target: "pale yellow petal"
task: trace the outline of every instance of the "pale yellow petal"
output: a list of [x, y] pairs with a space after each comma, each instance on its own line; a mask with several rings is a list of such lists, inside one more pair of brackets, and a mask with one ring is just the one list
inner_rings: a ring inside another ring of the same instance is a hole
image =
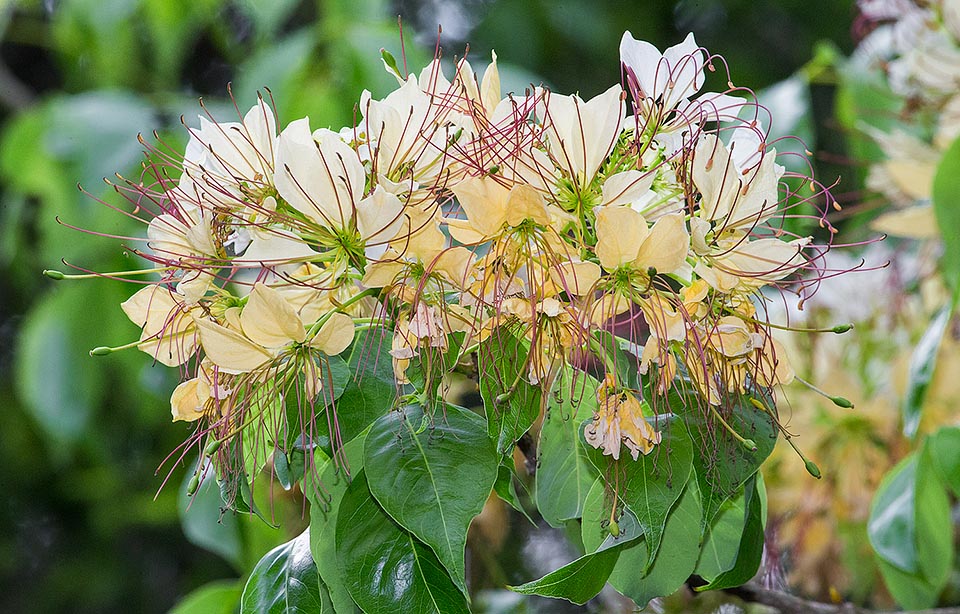
[[916, 239], [931, 239], [940, 237], [940, 231], [932, 207], [928, 205], [920, 205], [883, 214], [873, 221], [870, 226], [872, 230], [895, 236]]
[[206, 319], [197, 318], [195, 322], [199, 331], [201, 344], [208, 359], [226, 373], [243, 373], [251, 371], [264, 364], [272, 358], [272, 354], [262, 347], [254, 343], [242, 335]]
[[509, 190], [491, 178], [485, 177], [478, 177], [464, 180], [451, 187], [466, 215], [470, 226], [476, 231], [485, 237], [497, 235], [507, 220], [507, 204], [510, 194]]
[[634, 262], [637, 267], [643, 269], [651, 267], [662, 273], [673, 273], [685, 263], [690, 245], [690, 238], [682, 215], [674, 214], [661, 217], [650, 230], [649, 236], [643, 241], [638, 254]]
[[195, 421], [203, 416], [203, 412], [202, 405], [198, 396], [198, 379], [194, 378], [179, 384], [172, 394], [171, 399], [171, 409], [173, 421], [185, 421], [190, 422]]
[[363, 285], [368, 288], [383, 288], [393, 284], [402, 273], [404, 269], [405, 265], [402, 261], [396, 260], [384, 260], [384, 261], [372, 263], [367, 266], [365, 274], [362, 281]]
[[306, 333], [303, 323], [293, 306], [275, 289], [258, 282], [251, 292], [240, 316], [240, 322], [244, 335], [252, 341], [266, 348], [278, 348], [293, 342], [303, 342]]
[[593, 290], [602, 273], [600, 267], [594, 263], [582, 261], [571, 261], [558, 264], [550, 270], [552, 281], [570, 295], [581, 296]]
[[602, 187], [602, 193], [601, 206], [628, 205], [648, 192], [656, 176], [655, 172], [644, 172], [634, 169], [612, 175], [606, 179]]
[[927, 161], [917, 161], [909, 159], [896, 159], [887, 161], [884, 165], [885, 169], [900, 190], [911, 198], [918, 200], [930, 200], [933, 182], [936, 169], [936, 165]]
[[488, 115], [492, 113], [499, 103], [501, 98], [501, 91], [500, 78], [497, 63], [497, 56], [494, 50], [491, 53], [491, 62], [486, 69], [481, 83], [480, 92], [482, 104]]
[[320, 329], [310, 343], [311, 346], [319, 349], [328, 355], [332, 356], [340, 354], [352, 343], [354, 336], [354, 324], [351, 317], [343, 313], [335, 312]]
[[596, 218], [596, 232], [598, 241], [596, 247], [596, 253], [602, 266], [609, 271], [615, 269], [621, 265], [633, 262], [637, 256], [641, 245], [646, 238], [649, 232], [646, 221], [642, 215], [636, 211], [627, 207], [605, 207], [598, 210]]
[[511, 188], [506, 207], [506, 221], [511, 226], [517, 226], [525, 220], [531, 220], [542, 225], [548, 225], [551, 221], [542, 196], [538, 191], [531, 186], [524, 184], [520, 184]]
[[477, 231], [469, 220], [453, 218], [444, 218], [444, 222], [453, 238], [462, 244], [467, 245], [476, 245], [481, 243], [489, 236], [481, 232]]

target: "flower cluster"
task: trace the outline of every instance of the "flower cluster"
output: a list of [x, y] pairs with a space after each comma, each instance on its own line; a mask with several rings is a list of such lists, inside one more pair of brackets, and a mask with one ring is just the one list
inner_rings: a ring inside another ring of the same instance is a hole
[[884, 159], [870, 168], [866, 187], [881, 194], [902, 211], [889, 213], [875, 223], [878, 230], [902, 237], [925, 239], [937, 237], [939, 233], [929, 204], [934, 174], [944, 151], [960, 134], [960, 3], [950, 0], [940, 0], [918, 4], [910, 0], [879, 2], [875, 0], [859, 4], [863, 22], [874, 27], [861, 42], [854, 57], [854, 67], [870, 70], [881, 68], [889, 89], [904, 102], [903, 118], [907, 121], [888, 130], [870, 129], [870, 133], [882, 150]]
[[[135, 345], [164, 365], [181, 367], [188, 376], [172, 395], [174, 420], [204, 420], [217, 443], [241, 432], [272, 403], [296, 407], [304, 427], [324, 409], [336, 424], [337, 356], [350, 347], [359, 328], [387, 330], [398, 395], [428, 403], [436, 382], [452, 369], [469, 369], [468, 356], [509, 329], [519, 339], [518, 378], [549, 393], [565, 369], [605, 369], [595, 414], [585, 430], [587, 443], [618, 459], [624, 445], [635, 460], [660, 443], [649, 389], [663, 396], [681, 384], [715, 413], [734, 395], [783, 384], [793, 377], [781, 349], [769, 334], [762, 308], [764, 289], [785, 287], [793, 272], [811, 267], [810, 237], [790, 236], [780, 223], [794, 200], [763, 127], [762, 111], [748, 90], [701, 93], [715, 62], [691, 36], [663, 53], [626, 33], [620, 45], [624, 82], [588, 100], [533, 86], [521, 95], [502, 92], [495, 54], [480, 78], [464, 59], [450, 78], [437, 59], [418, 74], [403, 74], [384, 56], [399, 86], [382, 100], [365, 91], [358, 100], [356, 126], [316, 129], [306, 117], [279, 129], [270, 103], [262, 98], [236, 123], [201, 117], [181, 157], [157, 149], [141, 181], [118, 185], [147, 223], [146, 249], [137, 251], [161, 275], [122, 304], [125, 312], [143, 331]], [[650, 388], [631, 387], [613, 366], [612, 350], [625, 348]], [[613, 331], [625, 341], [621, 348], [606, 347], [597, 331]], [[830, 196], [808, 177], [818, 195]]]
[[[876, 587], [882, 572], [864, 537], [871, 512], [877, 513], [877, 494], [893, 469], [920, 441], [943, 425], [956, 422], [959, 392], [954, 378], [960, 356], [955, 317], [950, 325], [951, 295], [940, 265], [944, 247], [932, 204], [934, 179], [949, 147], [960, 134], [960, 3], [952, 0], [860, 0], [861, 24], [870, 28], [842, 73], [853, 83], [880, 75], [885, 97], [897, 103], [900, 113], [862, 115], [851, 128], [863, 129], [879, 144], [880, 154], [870, 165], [865, 185], [880, 196], [884, 207], [870, 226], [893, 237], [892, 245], [871, 244], [853, 254], [830, 253], [824, 265], [837, 271], [887, 263], [849, 279], [824, 281], [803, 312], [788, 310], [786, 319], [815, 328], [837, 320], [855, 323], [856, 333], [840, 342], [835, 338], [790, 348], [799, 376], [812, 378], [826, 388], [843, 390], [858, 401], [856, 414], [837, 407], [810, 390], [790, 390], [795, 412], [792, 427], [804, 433], [811, 458], [827, 467], [840, 467], [814, 492], [796, 478], [802, 473], [789, 455], [774, 453], [766, 472], [772, 521], [778, 546], [789, 555], [789, 583], [822, 598], [839, 593], [857, 600], [885, 600]], [[927, 352], [928, 371], [921, 395], [916, 392], [917, 358]], [[922, 413], [910, 417], [909, 405], [922, 405]]]

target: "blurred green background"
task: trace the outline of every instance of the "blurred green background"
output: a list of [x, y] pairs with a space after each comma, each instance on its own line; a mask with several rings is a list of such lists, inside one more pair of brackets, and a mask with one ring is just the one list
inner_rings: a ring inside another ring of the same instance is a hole
[[[439, 22], [445, 27], [439, 41], [446, 59], [468, 55], [479, 67], [496, 48], [507, 90], [542, 82], [562, 92], [592, 96], [619, 79], [618, 46], [623, 29], [662, 48], [677, 43], [692, 29], [700, 44], [728, 59], [734, 82], [757, 90], [787, 78], [812, 59], [817, 41], [829, 41], [844, 53], [850, 51], [851, 0], [680, 0], [676, 2], [623, 2], [580, 0], [312, 0], [57, 0], [0, 2], [0, 493], [0, 612], [165, 612], [194, 588], [221, 577], [224, 594], [241, 590], [237, 580], [268, 549], [301, 529], [299, 505], [277, 495], [275, 515], [287, 518], [281, 531], [228, 516], [217, 526], [217, 498], [200, 497], [187, 512], [180, 491], [186, 468], [163, 459], [187, 437], [190, 427], [170, 422], [168, 399], [178, 375], [134, 351], [93, 359], [86, 352], [95, 346], [127, 343], [139, 333], [118, 308], [135, 287], [104, 280], [55, 282], [40, 275], [44, 268], [66, 269], [60, 259], [86, 269], [109, 271], [138, 266], [124, 248], [136, 243], [84, 234], [69, 226], [122, 236], [142, 236], [144, 229], [77, 190], [77, 183], [109, 204], [119, 201], [102, 179], [118, 172], [136, 179], [143, 149], [136, 136], [157, 130], [165, 142], [180, 148], [186, 141], [179, 117], [195, 126], [199, 96], [219, 120], [237, 116], [227, 95], [228, 82], [241, 111], [254, 104], [257, 88], [270, 87], [282, 125], [308, 114], [314, 126], [342, 127], [352, 121], [354, 104], [365, 87], [381, 97], [396, 83], [382, 68], [378, 51], [382, 46], [401, 56], [397, 14], [402, 16], [409, 68], [416, 71], [433, 55]], [[818, 117], [830, 117], [830, 87], [814, 86], [787, 102]], [[810, 150], [842, 151], [833, 125], [808, 122], [802, 129]], [[821, 176], [828, 182], [845, 171], [821, 160]]]

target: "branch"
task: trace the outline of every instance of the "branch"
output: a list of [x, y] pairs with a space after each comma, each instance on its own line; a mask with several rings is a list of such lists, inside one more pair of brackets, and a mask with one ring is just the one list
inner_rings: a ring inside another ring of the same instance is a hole
[[[809, 600], [777, 590], [766, 589], [753, 581], [739, 587], [728, 589], [724, 591], [745, 601], [769, 606], [778, 610], [783, 614], [879, 614], [883, 612], [896, 612], [888, 610], [882, 611], [861, 607], [850, 603], [834, 604], [820, 602]], [[960, 607], [947, 607], [921, 610], [912, 610], [910, 614], [960, 614]]]

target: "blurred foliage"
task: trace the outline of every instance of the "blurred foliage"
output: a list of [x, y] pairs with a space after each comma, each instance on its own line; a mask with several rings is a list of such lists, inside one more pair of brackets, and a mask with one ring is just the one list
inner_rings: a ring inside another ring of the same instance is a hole
[[[258, 90], [275, 97], [280, 122], [310, 114], [315, 124], [336, 127], [352, 122], [351, 105], [365, 88], [379, 96], [392, 84], [376, 51], [384, 46], [401, 58], [396, 12], [404, 15], [409, 66], [420, 67], [431, 56], [436, 20], [453, 15], [442, 39], [446, 56], [461, 55], [463, 41], [472, 41], [471, 56], [483, 57], [494, 47], [505, 57], [524, 58], [523, 66], [500, 66], [515, 90], [540, 82], [592, 96], [617, 79], [616, 43], [625, 28], [663, 48], [695, 30], [699, 43], [729, 59], [734, 82], [762, 87], [793, 75], [811, 56], [814, 43], [824, 37], [846, 47], [850, 2], [826, 2], [812, 12], [809, 2], [691, 1], [668, 3], [503, 0], [498, 2], [347, 0], [29, 0], [0, 4], [0, 407], [0, 482], [6, 495], [0, 518], [0, 610], [15, 612], [94, 612], [166, 612], [186, 594], [176, 613], [230, 611], [239, 604], [239, 576], [273, 547], [297, 535], [306, 523], [297, 493], [270, 492], [265, 479], [255, 495], [273, 517], [285, 519], [279, 532], [257, 520], [217, 514], [217, 493], [201, 492], [188, 507], [180, 485], [190, 472], [176, 461], [189, 430], [169, 421], [168, 396], [176, 381], [138, 351], [93, 360], [86, 353], [93, 346], [124, 343], [137, 332], [117, 306], [130, 292], [119, 283], [52, 282], [39, 274], [64, 259], [82, 269], [105, 271], [132, 268], [134, 240], [80, 235], [74, 226], [121, 237], [136, 237], [144, 231], [109, 207], [117, 197], [101, 179], [116, 173], [137, 177], [143, 148], [135, 136], [155, 131], [174, 149], [186, 141], [179, 117], [195, 126], [198, 96], [219, 120], [235, 114], [226, 84], [242, 109], [250, 105]], [[817, 80], [806, 79], [804, 137], [810, 149], [831, 137], [830, 127], [809, 118], [826, 116], [832, 102]], [[518, 607], [515, 598], [490, 591], [482, 601], [493, 611]], [[515, 573], [516, 561], [488, 565], [492, 576]]]

